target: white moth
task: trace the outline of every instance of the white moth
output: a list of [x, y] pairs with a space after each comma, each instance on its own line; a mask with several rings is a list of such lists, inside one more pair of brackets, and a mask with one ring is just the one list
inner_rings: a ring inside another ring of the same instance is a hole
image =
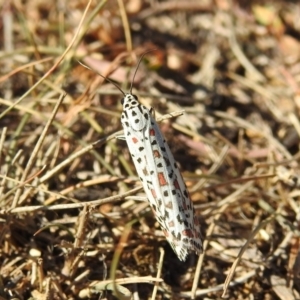
[[189, 251], [194, 251], [198, 254], [202, 252], [202, 246], [199, 221], [195, 214], [193, 205], [182, 177], [172, 154], [161, 132], [157, 123], [153, 117], [150, 110], [140, 103], [135, 95], [127, 92], [122, 100], [123, 110], [121, 120], [123, 126], [125, 138], [132, 158], [138, 174], [152, 209], [168, 241], [180, 260], [185, 261]]
[[131, 85], [130, 92], [126, 94], [117, 86], [124, 96], [121, 102], [123, 106], [123, 110], [121, 120], [127, 145], [150, 205], [168, 241], [176, 254], [181, 261], [185, 261], [189, 252], [193, 251], [198, 254], [202, 253], [202, 245], [199, 221], [195, 214], [193, 204], [190, 198], [185, 184], [170, 149], [163, 136], [159, 127], [150, 110], [139, 102], [137, 96], [132, 94], [132, 83]]

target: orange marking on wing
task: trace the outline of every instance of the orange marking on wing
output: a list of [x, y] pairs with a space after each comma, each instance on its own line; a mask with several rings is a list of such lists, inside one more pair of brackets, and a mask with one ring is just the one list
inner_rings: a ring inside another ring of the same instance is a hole
[[139, 140], [135, 137], [132, 137], [132, 139], [133, 143], [137, 143], [138, 141]]
[[177, 179], [174, 180], [174, 185], [176, 189], [180, 189], [180, 187], [178, 183]]
[[154, 150], [153, 153], [154, 157], [159, 158], [161, 157], [161, 155], [159, 151], [158, 150]]
[[193, 230], [187, 229], [182, 231], [182, 235], [187, 236], [193, 238], [194, 236], [193, 232], [191, 231]]
[[165, 178], [163, 173], [161, 172], [162, 173], [158, 173], [158, 178], [160, 186], [168, 185], [168, 184]]
[[155, 136], [155, 130], [153, 128], [149, 130], [150, 137], [151, 136]]

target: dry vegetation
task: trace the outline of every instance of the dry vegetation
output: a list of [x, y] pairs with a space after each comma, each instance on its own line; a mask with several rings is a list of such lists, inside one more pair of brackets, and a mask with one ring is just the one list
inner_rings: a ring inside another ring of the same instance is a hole
[[[27, 0], [23, 1], [6, 1], [1, 9], [0, 146], [0, 225], [1, 261], [0, 299], [132, 299], [200, 299], [215, 299], [223, 296], [233, 299], [300, 299], [299, 267], [299, 200], [300, 72], [300, 7], [298, 1], [242, 1], [212, 0], [144, 1], [140, 0], [72, 1]], [[161, 128], [181, 168], [202, 225], [205, 252], [199, 258], [192, 254], [185, 264], [179, 261], [166, 241], [146, 201], [129, 154], [125, 141], [115, 138], [120, 135], [121, 93], [94, 72], [80, 65], [79, 61], [105, 76], [109, 76], [127, 92], [139, 56], [150, 49], [157, 49], [145, 55], [134, 82], [134, 90], [146, 107], [154, 107], [157, 117], [185, 109], [183, 116], [170, 118], [161, 123]]]

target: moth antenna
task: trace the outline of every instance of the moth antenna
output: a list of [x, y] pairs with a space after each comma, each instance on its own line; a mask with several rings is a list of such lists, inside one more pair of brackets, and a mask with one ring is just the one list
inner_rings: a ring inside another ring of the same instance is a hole
[[140, 64], [145, 55], [149, 53], [150, 52], [154, 51], [157, 49], [152, 49], [150, 50], [149, 50], [143, 53], [139, 60], [135, 71], [133, 76], [130, 88], [129, 93], [132, 94], [132, 90], [135, 77]]
[[78, 63], [82, 65], [84, 67], [94, 72], [105, 80], [109, 82], [115, 86], [125, 97], [126, 95], [126, 93], [113, 81], [107, 77], [104, 76], [100, 74], [100, 73], [84, 64], [82, 62], [78, 61]]

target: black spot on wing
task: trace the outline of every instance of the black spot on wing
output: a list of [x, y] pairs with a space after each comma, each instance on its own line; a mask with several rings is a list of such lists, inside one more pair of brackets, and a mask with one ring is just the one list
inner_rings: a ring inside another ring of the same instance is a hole
[[171, 164], [170, 161], [167, 157], [166, 157], [165, 156], [163, 157], [168, 168]]

